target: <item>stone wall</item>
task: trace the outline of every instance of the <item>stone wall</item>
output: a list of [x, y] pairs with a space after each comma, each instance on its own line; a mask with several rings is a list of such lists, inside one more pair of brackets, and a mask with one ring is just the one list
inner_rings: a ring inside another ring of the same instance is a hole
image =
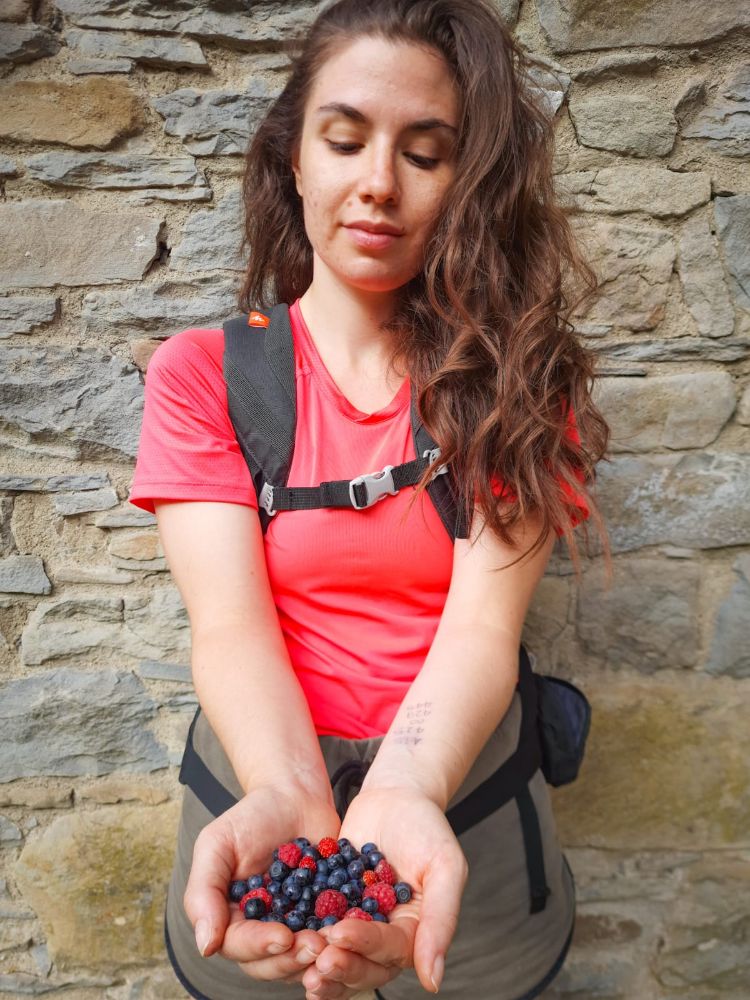
[[[142, 404], [142, 373], [158, 341], [189, 325], [215, 324], [232, 311], [242, 263], [238, 255], [240, 155], [252, 128], [283, 81], [287, 63], [279, 43], [302, 30], [319, 6], [312, 2], [81, 0], [2, 0], [0, 32], [0, 332], [2, 357], [0, 519], [0, 995], [130, 1000], [183, 997], [162, 955], [161, 910], [180, 793], [176, 771], [195, 699], [189, 682], [189, 625], [159, 546], [154, 518], [127, 503]], [[747, 997], [750, 980], [750, 734], [748, 727], [750, 588], [750, 385], [750, 175], [750, 8], [734, 0], [503, 0], [502, 9], [523, 41], [549, 64], [537, 84], [557, 115], [557, 181], [604, 288], [577, 323], [600, 356], [599, 398], [615, 429], [611, 460], [601, 466], [600, 492], [611, 530], [615, 572], [608, 587], [598, 557], [590, 561], [579, 589], [562, 554], [556, 556], [528, 617], [528, 640], [544, 668], [581, 682], [594, 706], [593, 729], [581, 779], [554, 794], [563, 842], [576, 875], [580, 904], [574, 949], [548, 997], [698, 1000]]]

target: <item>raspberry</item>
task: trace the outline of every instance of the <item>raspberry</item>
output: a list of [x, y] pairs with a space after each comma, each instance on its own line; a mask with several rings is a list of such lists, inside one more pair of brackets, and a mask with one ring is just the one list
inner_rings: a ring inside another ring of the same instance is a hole
[[289, 842], [281, 845], [278, 850], [278, 859], [293, 869], [298, 866], [302, 853], [301, 848], [293, 842]]
[[345, 917], [347, 919], [356, 919], [368, 921], [373, 921], [373, 916], [365, 911], [358, 907], [353, 907], [346, 912]]
[[374, 870], [377, 877], [378, 882], [385, 883], [392, 885], [396, 882], [396, 879], [393, 870], [387, 861], [384, 859], [377, 863]]
[[379, 911], [387, 916], [395, 906], [397, 901], [395, 892], [393, 888], [390, 884], [380, 882], [365, 888], [363, 895], [364, 898], [373, 898], [377, 900]]
[[318, 844], [318, 849], [323, 858], [327, 858], [334, 854], [338, 853], [339, 849], [338, 842], [332, 838], [328, 837], [322, 839]]
[[338, 918], [342, 918], [346, 912], [349, 904], [345, 896], [341, 893], [335, 890], [324, 890], [317, 898], [315, 904], [315, 916], [319, 919], [323, 919], [328, 916], [334, 916]]
[[363, 873], [362, 878], [366, 886], [372, 885], [378, 882], [378, 876], [374, 871], [368, 870]]
[[248, 891], [242, 898], [239, 904], [240, 910], [244, 912], [245, 903], [249, 900], [254, 898], [261, 899], [264, 903], [267, 910], [270, 910], [273, 900], [271, 894], [264, 888], [257, 888]]
[[313, 873], [317, 871], [317, 863], [313, 858], [309, 856], [304, 856], [299, 863], [299, 868], [304, 869], [308, 869]]

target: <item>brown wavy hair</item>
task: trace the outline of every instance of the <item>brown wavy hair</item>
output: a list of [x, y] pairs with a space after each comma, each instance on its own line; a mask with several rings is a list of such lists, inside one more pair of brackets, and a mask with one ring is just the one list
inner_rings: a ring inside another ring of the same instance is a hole
[[[593, 493], [596, 463], [604, 456], [610, 431], [591, 398], [594, 357], [580, 344], [568, 316], [596, 288], [597, 278], [578, 250], [565, 212], [554, 197], [552, 164], [554, 132], [553, 118], [540, 106], [529, 71], [539, 63], [521, 49], [490, 0], [340, 0], [322, 11], [293, 52], [291, 74], [258, 128], [248, 148], [244, 175], [245, 235], [243, 246], [250, 255], [239, 303], [244, 311], [296, 300], [313, 279], [313, 256], [291, 167], [292, 153], [301, 137], [306, 100], [318, 71], [330, 56], [362, 35], [430, 47], [442, 55], [454, 77], [460, 104], [455, 175], [424, 249], [424, 269], [397, 292], [395, 313], [387, 325], [395, 345], [390, 365], [409, 372], [423, 423], [441, 449], [440, 462], [448, 462], [457, 501], [469, 524], [476, 504], [486, 524], [505, 542], [512, 543], [512, 527], [531, 512], [540, 516], [541, 532], [530, 551], [536, 551], [550, 531], [559, 528], [578, 572], [578, 549], [571, 523], [570, 490], [584, 497], [607, 554], [606, 530]], [[416, 488], [412, 502], [431, 480], [428, 468]], [[572, 409], [581, 443], [568, 432]], [[494, 476], [513, 493], [493, 491]]]

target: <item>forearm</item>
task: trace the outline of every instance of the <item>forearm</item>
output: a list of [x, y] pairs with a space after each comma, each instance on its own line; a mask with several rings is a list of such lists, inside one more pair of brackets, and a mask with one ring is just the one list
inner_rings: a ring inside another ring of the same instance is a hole
[[297, 782], [331, 800], [330, 784], [307, 701], [289, 659], [285, 644], [270, 629], [267, 635], [238, 626], [207, 629], [193, 635], [192, 652], [193, 682], [200, 705], [226, 753], [244, 790], [266, 783]]
[[518, 674], [519, 639], [511, 632], [483, 627], [455, 628], [439, 631], [422, 669], [410, 687], [366, 777], [363, 787], [413, 785], [444, 808], [460, 785], [491, 734], [506, 714], [513, 696]]

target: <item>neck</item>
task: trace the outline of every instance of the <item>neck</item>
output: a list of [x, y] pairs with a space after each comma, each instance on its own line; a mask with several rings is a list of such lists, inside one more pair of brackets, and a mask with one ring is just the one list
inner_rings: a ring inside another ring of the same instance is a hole
[[305, 321], [317, 345], [336, 357], [342, 367], [349, 371], [362, 373], [387, 365], [392, 349], [393, 335], [381, 328], [393, 313], [395, 292], [368, 292], [340, 283], [327, 275], [315, 278], [300, 300], [300, 308]]

